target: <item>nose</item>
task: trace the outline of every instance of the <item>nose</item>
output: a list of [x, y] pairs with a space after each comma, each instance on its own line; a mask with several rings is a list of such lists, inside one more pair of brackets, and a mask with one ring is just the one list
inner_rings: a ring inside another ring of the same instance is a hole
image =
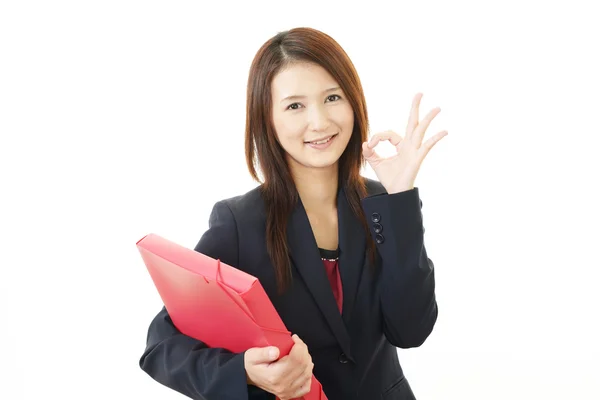
[[328, 113], [324, 106], [315, 106], [308, 112], [309, 118], [309, 128], [314, 131], [319, 132], [327, 132], [330, 122]]

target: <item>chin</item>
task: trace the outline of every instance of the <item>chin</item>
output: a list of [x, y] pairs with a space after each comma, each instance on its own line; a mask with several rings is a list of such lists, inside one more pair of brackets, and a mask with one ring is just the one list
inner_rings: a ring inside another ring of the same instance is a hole
[[339, 160], [339, 156], [328, 156], [330, 157], [325, 156], [318, 159], [311, 159], [303, 161], [301, 164], [306, 167], [311, 168], [328, 168], [336, 165]]
[[307, 167], [312, 168], [319, 169], [323, 169], [332, 167], [336, 164], [338, 160], [334, 160], [336, 161], [330, 163], [314, 164], [307, 165]]

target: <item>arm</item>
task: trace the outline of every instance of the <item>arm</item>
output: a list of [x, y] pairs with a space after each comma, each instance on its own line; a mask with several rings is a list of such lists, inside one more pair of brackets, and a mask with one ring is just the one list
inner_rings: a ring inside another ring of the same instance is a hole
[[[183, 334], [175, 327], [164, 306], [151, 323], [148, 330], [147, 345], [139, 361], [140, 367], [156, 381], [193, 399], [203, 399], [243, 400], [248, 398], [248, 390], [246, 372], [244, 366], [244, 353], [235, 353], [219, 348], [209, 348], [202, 342]], [[233, 215], [226, 204], [219, 202], [214, 206], [209, 219], [209, 229], [205, 232], [194, 249], [213, 258], [219, 258], [229, 265], [238, 266], [238, 247], [237, 230]]]
[[[381, 291], [380, 299], [384, 320], [384, 332], [390, 343], [397, 347], [404, 348], [418, 347], [423, 344], [432, 331], [437, 319], [438, 311], [435, 292], [434, 265], [427, 255], [424, 243], [424, 232], [418, 187], [398, 193], [371, 196], [362, 200], [364, 210], [382, 260]], [[382, 228], [379, 239], [373, 229], [375, 224], [373, 217], [374, 212], [379, 215], [379, 223]]]

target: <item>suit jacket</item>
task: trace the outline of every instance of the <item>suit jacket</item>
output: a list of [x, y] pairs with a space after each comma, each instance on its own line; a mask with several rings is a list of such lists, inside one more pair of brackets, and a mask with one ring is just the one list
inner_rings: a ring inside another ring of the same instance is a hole
[[[375, 273], [369, 268], [366, 253], [366, 234], [359, 220], [354, 217], [341, 184], [338, 194], [339, 265], [343, 288], [343, 313], [339, 312], [305, 209], [299, 200], [289, 220], [288, 238], [294, 284], [283, 296], [277, 295], [274, 271], [266, 249], [265, 227], [266, 221], [265, 206], [257, 187], [243, 195], [219, 201], [214, 206], [209, 219], [209, 228], [201, 237], [195, 250], [221, 260], [258, 278], [288, 329], [299, 336], [307, 345], [314, 364], [314, 374], [321, 383], [329, 400], [359, 399], [414, 400], [414, 395], [399, 363], [397, 348], [411, 348], [420, 346], [430, 334], [436, 322], [438, 313], [435, 291], [434, 267], [425, 250], [421, 208], [418, 188], [389, 195], [379, 182], [367, 178], [368, 196], [361, 201], [378, 249]], [[243, 353], [235, 354], [221, 348], [208, 348], [202, 342], [179, 333], [164, 307], [149, 325], [147, 346], [139, 362], [142, 369], [156, 381], [193, 399], [224, 400], [274, 400], [274, 395], [246, 383]]]

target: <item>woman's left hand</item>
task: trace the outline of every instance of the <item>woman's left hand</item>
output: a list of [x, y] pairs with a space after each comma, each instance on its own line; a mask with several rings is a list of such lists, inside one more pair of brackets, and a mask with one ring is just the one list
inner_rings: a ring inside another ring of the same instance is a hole
[[[422, 143], [425, 132], [432, 120], [442, 110], [438, 107], [434, 109], [419, 123], [419, 107], [422, 93], [418, 93], [414, 98], [404, 138], [392, 131], [387, 131], [376, 134], [367, 142], [363, 142], [363, 156], [373, 169], [379, 180], [389, 194], [391, 194], [413, 189], [417, 174], [425, 157], [434, 145], [449, 133], [445, 131], [439, 132], [424, 143]], [[389, 140], [395, 147], [398, 154], [384, 159], [375, 152], [374, 147], [382, 140]]]

